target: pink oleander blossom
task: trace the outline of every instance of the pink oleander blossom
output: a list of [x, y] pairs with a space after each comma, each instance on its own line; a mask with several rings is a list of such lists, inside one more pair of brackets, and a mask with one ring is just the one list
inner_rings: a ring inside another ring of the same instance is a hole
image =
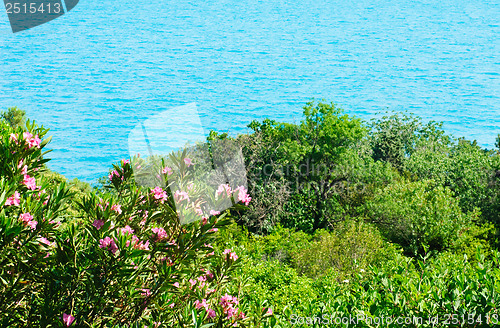
[[17, 145], [18, 141], [18, 138], [16, 134], [12, 133], [11, 132], [9, 139], [10, 141], [16, 143]]
[[184, 191], [176, 190], [174, 194], [174, 199], [178, 202], [185, 200], [187, 200], [189, 203], [189, 197], [188, 193]]
[[156, 200], [160, 200], [161, 204], [162, 203], [168, 199], [168, 196], [166, 192], [160, 187], [158, 186], [151, 190], [151, 192]]
[[102, 220], [97, 219], [95, 220], [94, 221], [92, 225], [98, 230], [100, 230], [104, 224], [104, 221]]
[[144, 250], [149, 250], [149, 240], [145, 242], [139, 240], [139, 238], [135, 235], [133, 235], [132, 238], [133, 246], [135, 249]]
[[153, 228], [152, 231], [156, 236], [156, 240], [158, 241], [162, 241], [163, 240], [168, 239], [168, 235], [166, 231], [162, 228], [160, 227], [156, 227], [158, 228]]
[[114, 175], [115, 176], [119, 177], [119, 174], [117, 170], [113, 170], [108, 176], [108, 177], [110, 181], [113, 180]]
[[212, 309], [208, 309], [208, 317], [211, 318], [215, 318], [216, 316], [216, 312]]
[[208, 311], [209, 307], [208, 303], [207, 305], [207, 301], [206, 299], [202, 299], [202, 301], [196, 300], [194, 303], [196, 309], [200, 309], [203, 308]]
[[122, 235], [131, 234], [135, 233], [134, 232], [134, 230], [128, 225], [127, 225], [123, 228], [121, 228], [121, 231]]
[[36, 179], [33, 177], [28, 176], [30, 175], [25, 174], [24, 177], [23, 183], [27, 188], [31, 190], [35, 190], [37, 188], [36, 183]]
[[5, 206], [19, 206], [20, 204], [20, 196], [19, 192], [15, 191], [13, 195], [11, 197], [7, 198], [6, 203], [5, 201]]
[[27, 223], [32, 220], [33, 220], [33, 216], [29, 213], [24, 213], [20, 215], [20, 221], [25, 222], [23, 223]]
[[238, 200], [242, 202], [246, 205], [247, 205], [247, 207], [251, 200], [251, 198], [244, 187], [245, 186], [241, 186], [237, 188], [236, 187], [235, 192], [238, 191]]
[[188, 167], [192, 165], [194, 165], [194, 162], [193, 164], [191, 159], [186, 157], [185, 159], [184, 157], [184, 162], [187, 166]]
[[111, 210], [112, 210], [118, 213], [119, 214], [123, 213], [122, 212], [121, 205], [117, 204], [113, 204], [115, 205], [112, 205]]
[[41, 140], [38, 136], [39, 135], [35, 135], [35, 136], [31, 138], [27, 141], [28, 143], [29, 148], [31, 148], [35, 147], [40, 148]]
[[38, 239], [40, 243], [44, 244], [51, 247], [55, 246], [55, 242], [50, 242], [47, 238], [43, 237], [41, 237]]
[[227, 184], [220, 184], [216, 192], [216, 196], [220, 196], [220, 195], [224, 194], [228, 196], [232, 195], [231, 194], [231, 187]]
[[239, 258], [238, 257], [234, 251], [233, 253], [231, 249], [225, 249], [223, 253], [223, 255], [225, 255], [229, 254], [229, 259], [230, 259], [234, 261], [235, 261]]
[[170, 167], [167, 167], [163, 168], [162, 172], [163, 174], [167, 174], [169, 176], [173, 174], [173, 172], [171, 168]]
[[69, 315], [65, 313], [63, 313], [63, 321], [65, 325], [65, 326], [69, 327], [70, 326], [74, 323], [76, 324], [75, 317], [71, 315]]
[[99, 242], [100, 243], [99, 247], [101, 248], [105, 248], [109, 251], [114, 255], [115, 255], [118, 250], [118, 248], [115, 242], [112, 238], [108, 237], [103, 238], [105, 239], [100, 239]]
[[37, 221], [33, 220], [32, 220], [28, 222], [27, 225], [28, 226], [33, 230], [35, 230], [38, 223]]
[[210, 215], [215, 216], [215, 215], [219, 215], [220, 213], [220, 211], [210, 210]]

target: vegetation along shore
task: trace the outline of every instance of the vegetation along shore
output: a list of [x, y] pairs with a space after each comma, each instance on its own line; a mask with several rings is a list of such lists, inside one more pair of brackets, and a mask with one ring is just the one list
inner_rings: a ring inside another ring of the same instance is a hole
[[[92, 186], [76, 179], [71, 181], [48, 169], [48, 128], [26, 119], [24, 111], [10, 107], [0, 118], [0, 327], [433, 327], [493, 327], [500, 321], [500, 136], [494, 136], [496, 149], [484, 149], [475, 142], [447, 134], [440, 122], [425, 122], [413, 114], [392, 112], [370, 122], [348, 115], [332, 103], [312, 101], [304, 105], [303, 118], [298, 125], [267, 120], [250, 122], [251, 133], [233, 137], [213, 130], [203, 145], [173, 153], [156, 168], [145, 158], [127, 158], [111, 165], [109, 174]], [[247, 181], [237, 185], [204, 183], [193, 174], [212, 166], [197, 159], [197, 151], [228, 141], [241, 147]], [[156, 169], [160, 184], [147, 186], [136, 182], [138, 166]]]

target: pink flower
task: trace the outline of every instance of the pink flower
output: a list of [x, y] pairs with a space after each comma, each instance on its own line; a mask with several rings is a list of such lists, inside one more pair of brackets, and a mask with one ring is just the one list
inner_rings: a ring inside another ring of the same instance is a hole
[[65, 313], [63, 313], [63, 320], [64, 324], [68, 327], [75, 321], [75, 317], [74, 317], [71, 315], [69, 315]]
[[19, 192], [15, 191], [13, 195], [11, 197], [7, 198], [6, 203], [5, 201], [5, 206], [19, 206], [20, 202], [20, 196]]
[[108, 249], [114, 256], [117, 251], [118, 251], [118, 248], [115, 242], [112, 238], [108, 237], [103, 238], [105, 239], [101, 239], [99, 240], [100, 244], [99, 247]]
[[118, 213], [119, 214], [121, 214], [122, 213], [121, 206], [122, 205], [116, 204], [112, 206], [111, 209], [112, 210]]
[[232, 252], [231, 249], [225, 249], [223, 253], [223, 255], [229, 254], [229, 258], [234, 261], [238, 259], [238, 255], [237, 257], [236, 253]]
[[192, 286], [196, 285], [196, 280], [190, 279], [189, 280], [189, 281]]
[[35, 147], [40, 148], [41, 140], [38, 136], [39, 135], [35, 135], [34, 137], [29, 139], [28, 142], [29, 148]]
[[265, 314], [268, 315], [272, 315], [273, 314], [273, 310], [270, 308], [269, 307]]
[[93, 223], [92, 225], [98, 230], [100, 230], [100, 228], [104, 225], [104, 221], [102, 220], [96, 219]]
[[218, 228], [213, 228], [209, 230], [207, 231], [209, 232], [217, 232], [218, 230]]
[[169, 167], [165, 167], [164, 169], [163, 167], [162, 173], [164, 174], [171, 175], [173, 172], [171, 168]]
[[27, 188], [31, 190], [35, 190], [37, 188], [36, 184], [36, 180], [33, 176], [33, 178], [26, 174], [25, 173], [23, 183]]
[[198, 207], [199, 208], [195, 208], [195, 211], [197, 215], [202, 216], [203, 214], [203, 213], [202, 209]]
[[33, 216], [29, 213], [24, 213], [20, 215], [20, 220], [25, 223], [27, 223], [33, 219]]
[[27, 224], [27, 226], [28, 226], [33, 230], [35, 230], [38, 222], [33, 220], [31, 222], [30, 220]]
[[220, 184], [216, 192], [216, 195], [219, 196], [225, 193], [228, 196], [232, 195], [231, 194], [231, 187], [227, 184]]
[[210, 210], [210, 215], [214, 215], [213, 216], [220, 214], [220, 211]]
[[161, 187], [157, 186], [152, 190], [151, 191], [153, 194], [155, 199], [160, 201], [162, 203], [168, 199], [168, 195], [167, 194]]
[[202, 223], [203, 225], [207, 224], [208, 220], [207, 217], [202, 217]]
[[16, 134], [12, 133], [11, 132], [9, 139], [11, 141], [15, 142], [16, 144], [18, 143], [18, 139]]
[[171, 303], [169, 306], [170, 308], [174, 308], [175, 307], [175, 303]]
[[121, 229], [121, 231], [122, 235], [129, 234], [133, 234], [134, 230], [128, 225], [125, 226], [125, 227]]
[[39, 242], [48, 246], [52, 246], [51, 247], [55, 246], [55, 242], [51, 242], [47, 239], [45, 237], [41, 237], [37, 240], [39, 240]]
[[179, 288], [180, 287], [179, 282], [176, 282], [172, 285], [175, 287]]
[[26, 164], [21, 171], [22, 176], [23, 175], [26, 175], [28, 170], [28, 168]]
[[188, 167], [195, 164], [192, 163], [192, 160], [189, 158], [184, 158], [185, 165], [186, 164]]
[[212, 309], [208, 309], [208, 317], [211, 318], [215, 318], [216, 316], [216, 314], [214, 310]]
[[119, 174], [117, 170], [113, 170], [108, 176], [109, 180], [112, 181], [114, 176], [117, 175], [115, 176], [119, 177]]
[[149, 250], [149, 240], [144, 243], [145, 242], [140, 241], [138, 237], [135, 235], [133, 235], [132, 238], [133, 243], [134, 243], [133, 247], [136, 249], [143, 250]]
[[202, 301], [196, 300], [194, 303], [196, 309], [198, 309], [205, 308], [208, 312], [208, 305], [206, 301], [206, 299], [202, 299]]
[[151, 295], [150, 289], [142, 289], [141, 295], [147, 297]]
[[130, 160], [126, 159], [122, 159], [122, 165], [129, 164], [130, 162]]
[[28, 140], [32, 138], [34, 136], [29, 132], [24, 132], [23, 135], [23, 139]]
[[188, 193], [183, 191], [178, 190], [174, 193], [174, 197], [177, 202], [185, 200], [189, 201], [189, 197]]
[[213, 273], [209, 270], [208, 269], [203, 271], [207, 272], [206, 273], [206, 276], [212, 279], [214, 277]]
[[233, 191], [239, 191], [238, 196], [238, 200], [243, 202], [244, 204], [248, 206], [249, 202], [251, 201], [251, 197], [247, 194], [247, 190], [243, 187], [245, 186], [241, 186], [237, 188]]
[[166, 231], [163, 228], [159, 227], [157, 228], [153, 228], [152, 231], [156, 236], [157, 241], [161, 241], [165, 239], [168, 239], [168, 235]]

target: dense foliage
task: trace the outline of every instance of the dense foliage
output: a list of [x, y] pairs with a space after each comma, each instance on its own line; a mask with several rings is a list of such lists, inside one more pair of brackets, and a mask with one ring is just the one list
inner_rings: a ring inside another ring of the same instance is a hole
[[[369, 122], [348, 115], [332, 103], [310, 102], [304, 108], [304, 119], [299, 125], [268, 120], [248, 124], [254, 132], [234, 137], [212, 131], [205, 145], [171, 155], [168, 168], [164, 161], [159, 168], [136, 156], [113, 165], [108, 176], [93, 188], [77, 180], [70, 181], [46, 168], [48, 130], [26, 120], [22, 111], [13, 108], [1, 115], [0, 125], [0, 325], [7, 327], [189, 327], [288, 327], [292, 326], [407, 327], [492, 327], [500, 321], [500, 254], [498, 250], [500, 191], [500, 151], [482, 149], [477, 143], [447, 135], [439, 122], [426, 123], [412, 114], [393, 113]], [[241, 146], [249, 188], [212, 184], [218, 191], [209, 200], [200, 196], [208, 184], [194, 175], [195, 170], [209, 170], [214, 163], [228, 161], [227, 153], [216, 150], [229, 144]], [[148, 188], [139, 182], [138, 166], [155, 172]], [[208, 211], [208, 206], [223, 202], [234, 205], [224, 211]], [[198, 155], [207, 150], [213, 160], [205, 163]]]

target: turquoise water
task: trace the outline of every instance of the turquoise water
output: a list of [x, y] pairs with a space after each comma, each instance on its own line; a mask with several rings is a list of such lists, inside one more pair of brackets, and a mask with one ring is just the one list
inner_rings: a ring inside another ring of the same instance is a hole
[[378, 110], [409, 110], [428, 120], [444, 121], [446, 129], [456, 135], [474, 139], [486, 147], [492, 147], [496, 136], [500, 131], [500, 52], [499, 31], [500, 3], [496, 1], [355, 1], [206, 1], [108, 1], [82, 0], [71, 12], [53, 21], [27, 31], [12, 34], [5, 12], [0, 20], [0, 109], [15, 106], [25, 109], [31, 117], [51, 128], [53, 137], [50, 167], [70, 177], [90, 181], [106, 173], [112, 162], [128, 156], [127, 134], [141, 121], [165, 109], [196, 102], [204, 130], [215, 129], [235, 133], [248, 131], [245, 127], [252, 119], [270, 118], [298, 122], [304, 104], [313, 97], [333, 100], [348, 112], [370, 120]]

